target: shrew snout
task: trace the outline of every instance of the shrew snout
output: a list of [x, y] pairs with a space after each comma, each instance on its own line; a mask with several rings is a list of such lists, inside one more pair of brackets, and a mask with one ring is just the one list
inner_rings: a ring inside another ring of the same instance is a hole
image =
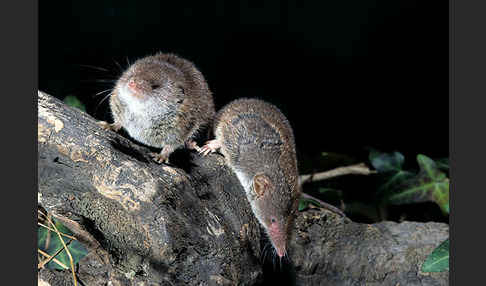
[[272, 221], [272, 222], [268, 229], [268, 233], [270, 237], [270, 239], [276, 251], [278, 256], [281, 257], [285, 256], [286, 252], [286, 250], [287, 236], [282, 226], [276, 221]]

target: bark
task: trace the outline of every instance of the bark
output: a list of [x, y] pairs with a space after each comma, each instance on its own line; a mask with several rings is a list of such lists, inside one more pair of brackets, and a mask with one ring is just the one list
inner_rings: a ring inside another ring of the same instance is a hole
[[423, 273], [419, 270], [429, 253], [449, 236], [449, 228], [447, 224], [439, 223], [425, 223], [407, 222], [397, 223], [388, 221], [374, 224], [359, 224], [331, 213], [318, 210], [310, 210], [300, 215], [297, 219], [293, 238], [290, 245], [290, 253], [295, 266], [295, 279], [299, 285], [448, 285], [448, 272], [432, 273]]
[[[265, 284], [276, 277], [286, 278], [281, 284], [314, 285], [422, 285], [448, 285], [448, 273], [423, 274], [418, 271], [429, 252], [448, 236], [448, 226], [444, 224], [396, 223], [386, 222], [370, 225], [356, 223], [328, 211], [313, 209], [299, 214], [290, 244], [291, 261], [277, 261], [278, 267], [267, 267], [274, 260], [261, 254], [263, 247], [268, 241], [253, 215], [243, 190], [236, 177], [224, 163], [224, 158], [216, 153], [203, 158], [194, 152], [180, 150], [171, 155], [171, 165], [160, 165], [153, 162], [148, 154], [152, 150], [119, 134], [99, 128], [92, 117], [68, 106], [41, 91], [38, 96], [38, 204], [63, 221], [91, 251], [81, 260], [77, 269], [78, 285], [128, 285], [254, 285]], [[55, 271], [42, 268], [39, 272], [39, 285], [45, 281], [51, 285], [72, 285], [72, 275], [67, 271]]]

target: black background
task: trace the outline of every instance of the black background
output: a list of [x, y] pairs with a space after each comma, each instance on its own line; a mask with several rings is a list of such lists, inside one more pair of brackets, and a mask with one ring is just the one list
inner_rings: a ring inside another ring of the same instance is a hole
[[[39, 4], [39, 89], [61, 98], [74, 94], [87, 105], [88, 112], [99, 119], [108, 119], [107, 101], [100, 103], [104, 95], [94, 96], [98, 92], [111, 88], [120, 71], [118, 64], [126, 68], [128, 63], [157, 51], [172, 52], [193, 61], [205, 76], [213, 93], [217, 109], [237, 97], [258, 97], [276, 104], [289, 119], [294, 129], [300, 164], [310, 166], [322, 152], [339, 152], [365, 160], [368, 153], [366, 146], [385, 151], [401, 151], [411, 162], [419, 152], [433, 158], [448, 157], [448, 3], [443, 1], [350, 1], [343, 1], [135, 1], [125, 3], [118, 1], [44, 1]], [[103, 68], [108, 72], [86, 67], [87, 65]]]

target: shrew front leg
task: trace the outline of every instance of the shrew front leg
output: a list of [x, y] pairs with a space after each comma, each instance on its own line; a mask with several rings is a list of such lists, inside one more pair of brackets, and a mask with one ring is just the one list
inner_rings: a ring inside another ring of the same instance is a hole
[[111, 124], [105, 121], [98, 121], [97, 124], [99, 126], [103, 129], [106, 130], [111, 130], [115, 132], [117, 132], [121, 129], [122, 125], [121, 123], [117, 122], [115, 122]]
[[219, 140], [216, 139], [208, 141], [200, 148], [199, 153], [205, 156], [211, 153], [217, 152], [222, 146], [221, 142]]
[[169, 163], [169, 159], [168, 161], [170, 154], [176, 149], [169, 145], [167, 145], [163, 147], [160, 153], [153, 153], [153, 152], [149, 154], [155, 162], [159, 163], [160, 164], [164, 163], [167, 164]]
[[200, 152], [201, 149], [193, 139], [188, 139], [185, 143], [186, 148], [190, 150], [197, 150], [195, 151]]

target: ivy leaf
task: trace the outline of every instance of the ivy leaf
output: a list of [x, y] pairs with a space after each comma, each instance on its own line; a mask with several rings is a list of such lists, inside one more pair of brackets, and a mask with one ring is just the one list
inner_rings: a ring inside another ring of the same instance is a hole
[[[58, 234], [44, 227], [40, 226], [38, 229], [38, 248], [50, 255], [54, 255], [58, 250], [63, 248], [63, 245], [59, 238]], [[74, 264], [78, 263], [87, 253], [86, 249], [81, 243], [76, 240], [72, 240], [69, 238], [61, 235], [73, 259]], [[70, 262], [69, 257], [64, 248], [59, 254], [54, 257], [69, 268], [70, 266]], [[73, 235], [73, 233], [66, 227], [56, 220], [52, 219], [55, 225], [59, 232], [68, 235]], [[45, 266], [50, 269], [57, 269], [61, 270], [66, 269], [52, 260]]]
[[331, 188], [319, 188], [319, 193], [324, 194], [324, 193], [335, 192], [339, 192], [341, 191]]
[[439, 170], [435, 162], [431, 159], [424, 155], [418, 154], [417, 159], [420, 169], [418, 175], [403, 182], [400, 187], [398, 187], [387, 195], [387, 201], [392, 204], [404, 204], [431, 201], [436, 202], [444, 213], [449, 213], [449, 180], [445, 174]]
[[378, 189], [378, 193], [381, 193], [392, 190], [402, 185], [408, 180], [414, 177], [417, 174], [411, 173], [413, 172], [402, 170], [398, 170], [400, 171], [396, 172], [392, 175], [386, 178], [386, 182], [381, 185]]
[[316, 201], [311, 199], [305, 199], [301, 198], [299, 201], [298, 211], [301, 211], [306, 210], [311, 203], [317, 206], [321, 206], [319, 202]]
[[420, 154], [417, 156], [417, 160], [420, 168], [420, 170], [426, 172], [427, 176], [435, 180], [444, 178], [447, 176], [442, 172], [440, 172], [438, 168], [436, 163], [431, 159], [424, 155]]
[[449, 171], [449, 158], [444, 158], [436, 160], [435, 159], [435, 164], [436, 162], [438, 168], [445, 171]]
[[79, 109], [85, 112], [86, 112], [85, 105], [75, 96], [69, 95], [65, 97], [63, 101], [68, 105]]
[[404, 161], [404, 155], [398, 152], [388, 153], [382, 153], [375, 150], [372, 150], [369, 155], [369, 159], [373, 167], [380, 173], [394, 171], [398, 171], [402, 170], [402, 168]]
[[369, 159], [373, 167], [381, 174], [380, 179], [382, 182], [379, 187], [377, 195], [383, 196], [383, 194], [392, 190], [397, 186], [401, 185], [405, 181], [415, 176], [415, 174], [411, 172], [403, 170], [402, 169], [404, 162], [404, 155], [398, 152], [390, 153], [383, 153], [376, 150], [372, 149], [369, 155]]
[[421, 271], [424, 272], [440, 272], [449, 270], [449, 239], [447, 239], [434, 249], [430, 255], [426, 259], [422, 266]]

